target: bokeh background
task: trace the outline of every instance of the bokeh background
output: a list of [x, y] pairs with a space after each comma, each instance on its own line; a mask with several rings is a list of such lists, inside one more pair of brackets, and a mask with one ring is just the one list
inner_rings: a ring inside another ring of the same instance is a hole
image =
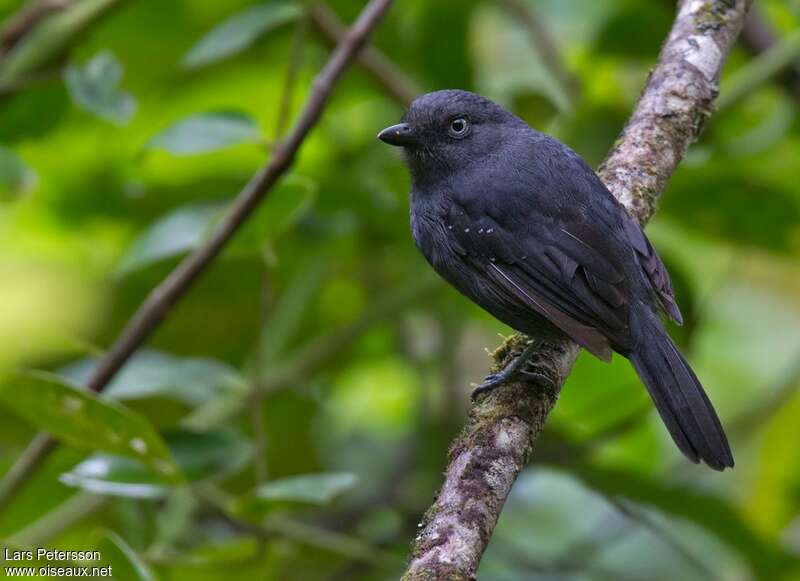
[[[297, 113], [331, 46], [305, 18], [306, 3], [234, 0], [74, 0], [85, 12], [0, 53], [0, 470], [7, 470], [40, 427], [56, 430], [67, 440], [0, 513], [3, 547], [100, 548], [120, 579], [377, 580], [397, 578], [418, 522], [440, 483], [449, 443], [464, 422], [471, 382], [479, 382], [491, 362], [485, 351], [510, 332], [436, 279], [412, 245], [408, 225], [408, 178], [397, 151], [375, 141], [376, 132], [399, 118], [404, 108], [358, 65], [348, 72], [290, 174], [96, 403], [79, 397], [76, 390], [150, 289], [200, 243]], [[759, 31], [736, 45], [724, 72], [720, 107], [673, 177], [648, 232], [668, 265], [687, 323], [670, 329], [702, 379], [731, 437], [738, 466], [722, 474], [690, 464], [678, 454], [629, 364], [618, 356], [610, 366], [582, 354], [528, 466], [514, 488], [478, 575], [486, 580], [551, 579], [800, 579], [800, 122], [800, 1], [758, 0]], [[671, 23], [674, 5], [665, 0], [527, 0], [491, 2], [405, 0], [395, 4], [374, 42], [420, 89], [465, 88], [481, 92], [512, 108], [532, 125], [560, 137], [596, 166], [621, 130]], [[345, 23], [353, 20], [362, 2], [337, 0], [329, 5]], [[22, 1], [0, 0], [0, 19], [19, 13]], [[33, 368], [53, 375], [19, 374]]]

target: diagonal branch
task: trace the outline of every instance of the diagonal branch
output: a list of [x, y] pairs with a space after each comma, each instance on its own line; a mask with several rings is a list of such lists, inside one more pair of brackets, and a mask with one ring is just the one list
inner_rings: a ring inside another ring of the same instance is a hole
[[124, 5], [124, 0], [83, 0], [79, 2], [72, 0], [37, 0], [30, 2], [0, 25], [0, 97], [12, 94], [32, 81], [50, 76], [58, 70], [58, 64], [70, 49], [91, 26]]
[[[424, 517], [420, 533], [414, 541], [405, 580], [441, 579], [456, 580], [473, 580], [510, 489], [532, 452], [532, 443], [540, 432], [579, 351], [574, 342], [549, 343], [534, 356], [532, 365], [538, 373], [550, 379], [546, 384], [516, 382], [495, 390], [473, 407], [466, 427], [452, 445], [444, 483], [434, 503]], [[642, 224], [649, 219], [669, 178], [710, 114], [717, 92], [721, 68], [743, 24], [750, 0], [684, 0], [680, 5], [671, 31], [632, 115], [599, 172], [606, 186], [626, 207]], [[527, 342], [525, 337], [516, 334], [494, 352], [497, 368], [520, 352]]]
[[[363, 49], [358, 56], [358, 64], [366, 70], [391, 97], [401, 104], [408, 106], [421, 91], [415, 82], [374, 46], [368, 46]], [[308, 15], [313, 25], [329, 43], [334, 44], [340, 41], [346, 29], [334, 11], [322, 2], [312, 2], [308, 7]]]
[[558, 46], [530, 3], [523, 0], [500, 0], [500, 5], [504, 7], [511, 17], [517, 19], [526, 30], [534, 49], [541, 57], [542, 63], [559, 85], [569, 101], [569, 107], [574, 108], [575, 102], [580, 96], [580, 84], [578, 80], [566, 67], [561, 53]]
[[[759, 57], [763, 54], [771, 51], [783, 41], [764, 18], [762, 13], [755, 6], [749, 13], [745, 21], [741, 34], [741, 40], [746, 49], [755, 57]], [[789, 92], [800, 98], [800, 57], [796, 56], [785, 64], [787, 68], [780, 73], [779, 80]]]
[[[291, 167], [296, 154], [306, 137], [318, 121], [337, 82], [364, 45], [391, 5], [393, 0], [370, 0], [353, 25], [344, 35], [322, 70], [314, 81], [311, 93], [292, 131], [282, 143], [278, 145], [266, 166], [256, 173], [235, 200], [227, 214], [207, 241], [178, 265], [147, 297], [94, 371], [87, 384], [88, 389], [99, 393], [170, 313], [172, 308], [185, 294], [200, 274], [207, 268], [284, 173]], [[44, 434], [38, 434], [0, 484], [0, 506], [6, 504], [21, 486], [35, 471], [55, 445], [55, 440]]]

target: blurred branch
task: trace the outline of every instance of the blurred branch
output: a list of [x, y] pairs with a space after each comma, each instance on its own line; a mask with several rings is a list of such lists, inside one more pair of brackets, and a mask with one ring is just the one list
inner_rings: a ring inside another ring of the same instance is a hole
[[303, 57], [307, 28], [307, 19], [303, 18], [298, 21], [295, 27], [283, 91], [282, 91], [276, 128], [275, 142], [280, 140], [289, 124], [292, 112], [292, 101], [295, 90], [297, 78], [303, 62]]
[[[740, 37], [743, 44], [752, 55], [757, 56], [768, 51], [780, 42], [778, 35], [764, 18], [756, 5], [750, 11], [746, 19]], [[800, 57], [798, 57], [781, 74], [779, 79], [788, 91], [792, 92], [796, 97], [800, 99]]]
[[269, 516], [261, 522], [254, 522], [238, 516], [230, 507], [232, 503], [225, 491], [209, 486], [195, 488], [193, 494], [202, 504], [235, 530], [262, 540], [278, 537], [289, 539], [301, 544], [336, 553], [354, 561], [368, 563], [383, 568], [396, 568], [401, 562], [400, 557], [372, 545], [358, 538], [276, 514]]
[[[415, 82], [411, 79], [380, 51], [373, 46], [366, 46], [359, 55], [358, 62], [381, 86], [391, 97], [400, 103], [407, 106], [422, 92]], [[339, 43], [346, 30], [344, 26], [333, 11], [322, 2], [312, 2], [308, 7], [308, 13], [312, 23], [319, 32], [330, 44]]]
[[41, 76], [49, 66], [65, 55], [69, 49], [88, 28], [102, 17], [110, 13], [112, 9], [122, 4], [124, 0], [83, 0], [79, 2], [64, 0], [41, 0], [28, 4], [4, 23], [0, 37], [0, 95], [6, 95], [17, 90], [28, 82]]
[[[263, 406], [266, 393], [260, 379], [264, 372], [265, 366], [265, 359], [261, 345], [261, 336], [267, 326], [269, 315], [269, 308], [272, 302], [272, 290], [269, 267], [265, 259], [263, 266], [259, 306], [259, 326], [260, 330], [256, 342], [254, 362], [253, 393], [251, 411], [251, 420], [253, 431], [254, 462], [256, 482], [260, 484], [266, 481], [268, 477], [268, 468], [266, 459], [267, 443], [266, 427], [263, 415]], [[282, 135], [279, 131], [276, 135], [276, 143], [281, 139]], [[284, 95], [289, 90], [285, 86]]]
[[90, 517], [108, 504], [110, 497], [83, 492], [78, 492], [55, 508], [21, 530], [17, 532], [7, 540], [13, 544], [29, 546], [44, 546], [79, 522]]
[[[434, 503], [423, 519], [421, 532], [414, 540], [405, 580], [440, 579], [473, 579], [512, 485], [531, 454], [532, 444], [540, 432], [579, 351], [574, 342], [547, 343], [534, 357], [530, 367], [550, 381], [541, 383], [514, 382], [497, 389], [485, 396], [472, 408], [467, 425], [452, 446], [444, 483]], [[697, 137], [718, 93], [718, 80], [725, 59], [741, 29], [750, 2], [746, 0], [688, 0], [681, 3], [670, 33], [630, 119], [599, 171], [604, 183], [633, 216], [643, 224], [649, 219], [667, 182], [689, 146]], [[528, 342], [524, 337], [515, 334], [493, 353], [497, 369], [521, 351]]]
[[353, 560], [372, 564], [385, 569], [395, 569], [402, 564], [402, 558], [372, 545], [358, 538], [322, 528], [296, 520], [277, 516], [267, 518], [263, 525], [264, 530], [269, 533], [293, 540], [301, 544], [312, 546], [319, 549], [333, 552]]
[[69, 6], [74, 0], [40, 0], [32, 2], [28, 2], [17, 12], [8, 17], [3, 23], [0, 29], [0, 53], [4, 53], [12, 48], [46, 16]]
[[[254, 463], [257, 483], [262, 483], [267, 480], [268, 470], [266, 459], [267, 442], [265, 421], [263, 415], [263, 407], [266, 391], [260, 383], [266, 364], [261, 343], [261, 338], [268, 321], [272, 296], [270, 280], [270, 261], [264, 257], [261, 286], [259, 312], [259, 324], [260, 332], [256, 341], [254, 390], [251, 409], [251, 420], [254, 437]], [[295, 26], [284, 85], [281, 94], [274, 142], [278, 143], [283, 137], [292, 115], [292, 101], [298, 75], [302, 65], [308, 19], [302, 17]]]
[[264, 389], [269, 393], [285, 387], [300, 376], [311, 374], [339, 354], [342, 350], [350, 345], [376, 322], [395, 314], [404, 307], [418, 300], [442, 284], [433, 276], [424, 275], [416, 278], [408, 284], [398, 288], [378, 299], [366, 308], [357, 319], [309, 342], [297, 350], [285, 363], [275, 366], [262, 380]]
[[719, 578], [706, 564], [695, 556], [691, 551], [675, 538], [669, 530], [639, 507], [626, 499], [618, 497], [606, 495], [606, 500], [621, 513], [631, 520], [648, 530], [663, 543], [675, 552], [688, 564], [699, 573], [699, 577], [708, 581], [712, 581]]
[[732, 436], [743, 436], [748, 435], [760, 426], [765, 424], [786, 404], [800, 391], [800, 354], [797, 355], [776, 386], [768, 390], [771, 395], [757, 407], [749, 408], [730, 423], [729, 430]]
[[[94, 371], [87, 384], [89, 390], [100, 392], [171, 312], [176, 303], [183, 297], [200, 274], [207, 268], [282, 176], [291, 166], [296, 154], [306, 137], [318, 121], [336, 84], [392, 4], [392, 0], [371, 0], [364, 8], [356, 21], [344, 36], [315, 80], [304, 109], [287, 139], [276, 146], [268, 163], [254, 175], [232, 204], [231, 208], [205, 243], [182, 261], [147, 297]], [[51, 438], [39, 434], [0, 484], [0, 508], [8, 503], [22, 484], [32, 475], [54, 445]]]
[[752, 59], [744, 66], [725, 84], [724, 89], [718, 102], [718, 109], [722, 110], [730, 107], [756, 91], [767, 82], [786, 71], [800, 59], [800, 30], [795, 30]]
[[607, 497], [623, 497], [644, 507], [651, 507], [673, 518], [697, 525], [740, 555], [747, 564], [755, 579], [779, 579], [785, 577], [788, 571], [796, 571], [800, 559], [783, 547], [772, 543], [770, 539], [753, 527], [730, 500], [713, 495], [706, 489], [668, 481], [663, 474], [654, 478], [646, 475], [629, 471], [624, 471], [590, 461], [581, 461], [574, 463], [569, 459], [567, 463], [571, 473], [589, 488]]
[[500, 0], [500, 3], [508, 13], [522, 24], [527, 31], [530, 41], [537, 53], [541, 55], [543, 64], [560, 85], [564, 93], [569, 99], [570, 108], [572, 107], [579, 96], [580, 86], [578, 79], [566, 68], [557, 44], [551, 36], [531, 5], [523, 0]]

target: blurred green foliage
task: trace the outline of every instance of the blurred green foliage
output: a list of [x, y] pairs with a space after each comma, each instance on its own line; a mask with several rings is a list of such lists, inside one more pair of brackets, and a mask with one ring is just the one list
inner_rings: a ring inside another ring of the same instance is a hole
[[[99, 549], [122, 579], [396, 579], [418, 520], [440, 483], [448, 444], [464, 420], [470, 382], [481, 378], [503, 327], [433, 278], [409, 238], [407, 212], [408, 177], [396, 153], [376, 142], [373, 135], [403, 113], [363, 69], [348, 72], [291, 171], [221, 256], [99, 398], [78, 387], [150, 289], [206, 238], [229, 202], [265, 160], [283, 122], [287, 69], [298, 66], [287, 110], [296, 114], [330, 48], [303, 19], [303, 3], [242, 0], [79, 0], [83, 13], [64, 16], [0, 57], [0, 460], [5, 471], [38, 429], [47, 429], [65, 441], [0, 516], [3, 546]], [[707, 388], [732, 438], [738, 467], [721, 475], [680, 458], [628, 363], [617, 357], [610, 366], [582, 354], [528, 468], [515, 487], [480, 571], [480, 579], [800, 579], [800, 395], [800, 131], [797, 95], [766, 81], [712, 118], [671, 181], [649, 232], [671, 271], [688, 324], [673, 331]], [[375, 44], [423, 87], [476, 89], [513, 108], [530, 123], [563, 139], [594, 164], [600, 162], [630, 112], [672, 19], [669, 3], [631, 0], [527, 0], [555, 43], [578, 90], [564, 86], [519, 20], [493, 1], [399, 1], [375, 36]], [[800, 25], [800, 5], [795, 1], [763, 0], [760, 8], [772, 27], [786, 35]], [[739, 46], [731, 56], [722, 83], [722, 94], [752, 57]], [[350, 22], [363, 5], [357, 0], [339, 0], [330, 6]], [[22, 1], [0, 0], [0, 18], [18, 12]]]

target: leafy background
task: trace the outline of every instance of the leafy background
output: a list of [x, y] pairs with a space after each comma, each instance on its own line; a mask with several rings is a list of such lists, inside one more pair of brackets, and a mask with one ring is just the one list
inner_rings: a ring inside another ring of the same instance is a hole
[[[448, 445], [465, 418], [470, 382], [480, 381], [490, 362], [483, 352], [508, 331], [434, 278], [410, 241], [407, 214], [408, 177], [396, 152], [374, 141], [375, 132], [398, 119], [403, 110], [359, 67], [348, 73], [291, 171], [253, 219], [99, 400], [81, 391], [81, 383], [146, 294], [186, 253], [203, 241], [227, 204], [264, 160], [288, 118], [281, 104], [288, 69], [297, 68], [289, 111], [296, 114], [330, 48], [303, 19], [304, 4], [234, 0], [128, 0], [88, 26], [56, 28], [28, 41], [55, 58], [0, 60], [0, 462], [6, 470], [39, 428], [46, 428], [65, 442], [0, 516], [3, 547], [99, 548], [120, 579], [396, 579], [420, 517], [439, 485]], [[481, 579], [800, 579], [800, 422], [800, 131], [797, 94], [757, 75], [766, 64], [738, 46], [722, 79], [722, 106], [671, 181], [649, 232], [672, 273], [688, 324], [672, 330], [709, 391], [733, 441], [738, 467], [722, 474], [687, 463], [675, 450], [629, 364], [618, 356], [610, 366], [582, 354], [530, 464], [512, 493], [479, 573]], [[669, 2], [569, 0], [528, 1], [562, 53], [568, 76], [556, 75], [504, 3], [408, 0], [396, 4], [374, 42], [424, 89], [458, 87], [478, 90], [513, 108], [532, 125], [553, 133], [597, 165], [622, 127], [672, 20]], [[761, 13], [796, 52], [800, 2], [762, 0]], [[353, 20], [362, 3], [340, 0], [331, 4], [345, 22]], [[0, 17], [16, 13], [21, 1], [0, 0]], [[114, 2], [79, 0], [88, 11]]]

